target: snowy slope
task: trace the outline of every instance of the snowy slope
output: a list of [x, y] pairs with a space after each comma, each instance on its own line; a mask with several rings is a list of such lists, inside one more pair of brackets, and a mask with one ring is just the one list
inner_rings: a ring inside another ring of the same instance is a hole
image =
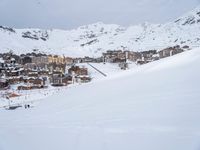
[[122, 27], [118, 25], [111, 24], [97, 23], [80, 27], [76, 29], [67, 31], [54, 29], [50, 30], [30, 29], [15, 29], [3, 27], [0, 27], [0, 46], [1, 52], [6, 52], [12, 50], [17, 53], [32, 52], [35, 48], [42, 52], [60, 54], [64, 54], [70, 56], [83, 56], [87, 55], [92, 56], [96, 56], [101, 55], [101, 53], [107, 50], [126, 49], [135, 51], [155, 49], [159, 50], [160, 49], [179, 44], [183, 46], [188, 45], [192, 47], [198, 47], [200, 44], [200, 40], [199, 36], [200, 32], [200, 5], [197, 8], [177, 19], [176, 21], [164, 24], [154, 24], [146, 23], [134, 26], [126, 27]]
[[112, 150], [131, 150], [135, 149], [142, 150], [198, 150], [200, 147], [200, 122], [199, 118], [200, 112], [200, 93], [199, 80], [200, 72], [199, 68], [200, 62], [200, 49], [195, 49], [174, 56], [147, 64], [109, 77], [103, 80], [93, 82], [76, 87], [68, 89], [58, 95], [56, 94], [41, 102], [39, 106], [29, 110], [20, 109], [15, 111], [10, 111], [0, 110], [0, 150], [36, 150], [45, 150], [43, 149], [53, 150], [57, 149], [62, 150], [66, 149], [75, 150]]

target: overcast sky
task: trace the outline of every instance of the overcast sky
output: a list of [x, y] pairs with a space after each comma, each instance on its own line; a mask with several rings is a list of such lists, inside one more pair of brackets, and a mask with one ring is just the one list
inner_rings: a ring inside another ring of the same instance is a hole
[[19, 28], [31, 27], [38, 28], [52, 28], [71, 29], [83, 25], [98, 22], [110, 23], [119, 24], [125, 26], [132, 25], [145, 22], [158, 23], [162, 23], [170, 21], [175, 19], [200, 4], [200, 0], [0, 0], [0, 25], [2, 25]]

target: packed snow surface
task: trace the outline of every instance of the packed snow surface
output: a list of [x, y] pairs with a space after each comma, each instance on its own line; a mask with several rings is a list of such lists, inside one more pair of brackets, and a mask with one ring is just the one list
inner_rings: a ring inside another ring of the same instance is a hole
[[116, 74], [100, 80], [96, 80], [91, 83], [69, 88], [61, 92], [43, 100], [38, 106], [30, 109], [19, 109], [12, 111], [0, 109], [0, 150], [42, 150], [46, 149], [51, 150], [95, 150], [131, 150], [135, 149], [140, 150], [196, 150], [200, 149], [200, 88], [199, 84], [200, 70], [200, 53], [199, 49], [194, 49], [171, 57], [154, 62]]

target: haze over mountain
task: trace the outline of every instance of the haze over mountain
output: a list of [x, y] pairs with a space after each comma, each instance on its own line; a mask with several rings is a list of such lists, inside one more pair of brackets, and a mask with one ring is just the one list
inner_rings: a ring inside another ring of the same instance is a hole
[[100, 21], [109, 24], [118, 24], [123, 26], [127, 26], [141, 23], [145, 22], [158, 23], [165, 23], [171, 21], [179, 16], [185, 12], [190, 10], [200, 3], [200, 0], [134, 0], [125, 0], [121, 1], [117, 0], [75, 0], [71, 1], [61, 0], [52, 1], [46, 0], [0, 0], [0, 16], [1, 20], [0, 24], [6, 26], [18, 28], [25, 28], [29, 27], [34, 28], [41, 28], [45, 29], [49, 28], [53, 28], [72, 29], [85, 24], [89, 24]]

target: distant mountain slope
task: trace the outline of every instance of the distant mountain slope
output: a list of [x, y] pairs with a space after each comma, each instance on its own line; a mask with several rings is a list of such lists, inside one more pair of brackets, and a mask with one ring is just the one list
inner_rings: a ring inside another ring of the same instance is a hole
[[83, 56], [87, 55], [92, 56], [96, 56], [109, 49], [113, 50], [118, 49], [126, 49], [136, 51], [146, 50], [153, 49], [161, 49], [169, 46], [173, 46], [178, 44], [183, 45], [188, 45], [192, 47], [196, 47], [200, 45], [200, 6], [190, 12], [172, 22], [165, 24], [152, 24], [146, 23], [138, 25], [125, 28], [118, 25], [98, 23], [82, 26], [76, 29], [67, 31], [63, 30], [57, 30], [23, 29], [16, 29], [0, 26], [0, 46], [1, 52], [5, 52], [11, 50], [15, 52], [20, 53], [30, 52], [36, 50], [47, 53], [51, 53], [62, 54], [70, 56]]

